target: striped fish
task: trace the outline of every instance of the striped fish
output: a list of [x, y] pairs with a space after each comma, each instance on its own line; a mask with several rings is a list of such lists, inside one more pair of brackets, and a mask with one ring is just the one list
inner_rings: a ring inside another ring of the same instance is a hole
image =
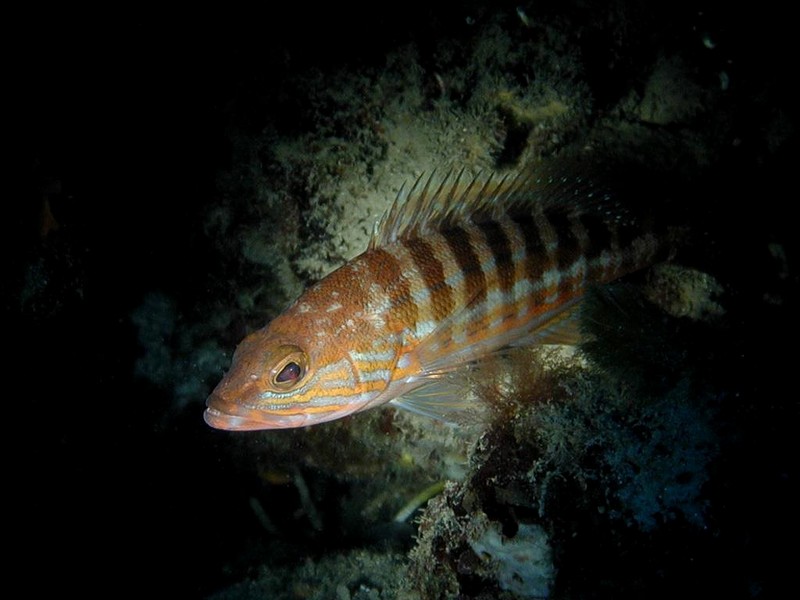
[[387, 403], [444, 419], [459, 402], [443, 391], [452, 374], [508, 347], [576, 341], [576, 309], [588, 285], [607, 282], [652, 263], [663, 245], [659, 236], [644, 227], [586, 179], [525, 172], [510, 175], [466, 177], [463, 172], [420, 178], [408, 192], [402, 191], [375, 230], [367, 250], [308, 289], [297, 301], [267, 326], [247, 336], [234, 353], [232, 367], [208, 398], [205, 420], [212, 427], [230, 430], [290, 428], [325, 422]]

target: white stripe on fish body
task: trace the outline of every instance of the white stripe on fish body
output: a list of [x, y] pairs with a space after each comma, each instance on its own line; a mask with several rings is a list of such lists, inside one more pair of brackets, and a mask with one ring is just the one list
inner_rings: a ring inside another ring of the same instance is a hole
[[386, 363], [393, 362], [396, 357], [396, 350], [393, 348], [387, 348], [387, 349], [363, 352], [352, 350], [349, 351], [349, 355], [354, 362], [361, 363]]
[[362, 371], [360, 378], [362, 382], [377, 381], [381, 381], [386, 382], [390, 380], [392, 375], [392, 369], [385, 368], [383, 369], [374, 369], [370, 371], [366, 370]]
[[321, 388], [352, 387], [356, 385], [356, 378], [354, 374], [350, 362], [343, 360], [338, 362], [324, 367], [319, 370], [317, 376], [318, 384]]

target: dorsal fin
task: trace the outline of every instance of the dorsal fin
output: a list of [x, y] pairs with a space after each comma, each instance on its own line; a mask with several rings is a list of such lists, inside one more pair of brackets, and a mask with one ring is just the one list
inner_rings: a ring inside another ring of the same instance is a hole
[[370, 250], [404, 239], [410, 239], [466, 223], [497, 218], [502, 215], [534, 214], [538, 211], [557, 210], [586, 210], [609, 202], [610, 196], [598, 189], [593, 180], [577, 175], [567, 175], [563, 168], [557, 172], [540, 166], [512, 172], [468, 175], [465, 169], [450, 171], [441, 176], [435, 171], [420, 175], [409, 189], [401, 188], [389, 209], [376, 224], [369, 245]]

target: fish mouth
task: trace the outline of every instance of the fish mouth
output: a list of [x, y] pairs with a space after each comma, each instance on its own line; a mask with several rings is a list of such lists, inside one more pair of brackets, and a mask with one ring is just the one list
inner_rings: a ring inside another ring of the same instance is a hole
[[292, 428], [301, 427], [308, 424], [307, 415], [300, 414], [288, 415], [261, 415], [257, 418], [241, 415], [228, 414], [212, 407], [207, 407], [204, 413], [204, 420], [210, 426], [216, 429], [231, 431], [245, 431]]
[[274, 414], [244, 407], [234, 406], [227, 410], [213, 405], [219, 402], [213, 395], [207, 402], [207, 407], [204, 413], [204, 420], [210, 426], [216, 429], [231, 431], [245, 431], [292, 428], [301, 427], [308, 424], [308, 414]]

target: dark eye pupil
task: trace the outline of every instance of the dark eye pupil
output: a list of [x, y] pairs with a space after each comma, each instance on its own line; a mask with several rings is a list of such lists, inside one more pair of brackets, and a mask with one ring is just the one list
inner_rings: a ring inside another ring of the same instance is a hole
[[296, 362], [288, 362], [278, 374], [274, 380], [279, 383], [293, 381], [299, 378], [301, 373], [301, 368]]

